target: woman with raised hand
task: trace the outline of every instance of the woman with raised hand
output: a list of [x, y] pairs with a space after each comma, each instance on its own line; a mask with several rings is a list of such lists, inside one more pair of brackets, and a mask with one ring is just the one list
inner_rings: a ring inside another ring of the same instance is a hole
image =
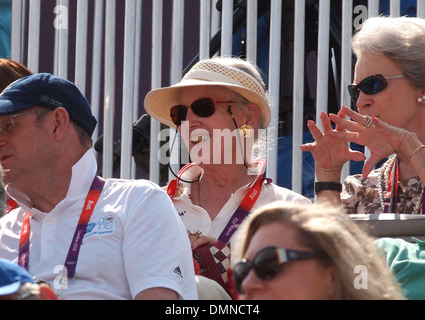
[[[386, 213], [424, 214], [425, 151], [425, 19], [402, 17], [378, 17], [368, 19], [356, 32], [352, 39], [353, 50], [357, 58], [355, 69], [354, 84], [348, 86], [349, 93], [357, 106], [358, 112], [343, 106], [338, 115], [322, 113], [320, 117], [323, 132], [313, 121], [309, 121], [308, 126], [315, 142], [301, 146], [301, 150], [312, 152], [316, 166], [316, 178], [315, 189], [319, 201], [325, 199], [337, 203], [343, 202], [348, 213]], [[348, 160], [361, 161], [366, 160], [362, 174], [347, 177], [341, 187], [341, 169]], [[367, 147], [371, 154], [367, 161], [364, 154], [350, 150], [346, 142], [353, 142]], [[373, 169], [381, 160], [387, 160], [379, 169]], [[332, 122], [336, 124], [336, 129], [332, 128]]]

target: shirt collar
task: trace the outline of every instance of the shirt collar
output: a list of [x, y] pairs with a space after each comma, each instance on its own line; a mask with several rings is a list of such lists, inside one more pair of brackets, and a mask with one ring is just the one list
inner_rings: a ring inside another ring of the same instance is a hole
[[[186, 181], [194, 181], [202, 174], [203, 170], [201, 167], [194, 163], [189, 163], [182, 168], [178, 173], [177, 177], [182, 179]], [[235, 194], [238, 194], [240, 191], [250, 187], [255, 183], [255, 181], [263, 175], [265, 168], [265, 161], [259, 160], [257, 166], [253, 170], [254, 175], [256, 175], [256, 179], [252, 182], [243, 186], [236, 191]], [[180, 194], [178, 190], [177, 190], [172, 198], [176, 200], [183, 196], [191, 196], [191, 189], [192, 183], [186, 183], [178, 179], [177, 182], [180, 186]]]
[[[74, 201], [87, 196], [88, 191], [95, 176], [97, 171], [97, 164], [96, 159], [94, 153], [92, 149], [89, 149], [83, 156], [72, 168], [72, 175], [68, 192], [64, 200], [69, 201]], [[18, 204], [26, 210], [31, 210], [32, 204], [28, 196], [20, 191], [16, 190], [9, 186], [6, 187], [7, 192], [12, 198], [18, 202]], [[63, 201], [59, 202], [62, 203]]]

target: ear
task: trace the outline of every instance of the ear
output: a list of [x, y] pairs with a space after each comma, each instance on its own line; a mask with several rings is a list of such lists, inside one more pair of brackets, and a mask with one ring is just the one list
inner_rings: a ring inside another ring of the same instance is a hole
[[322, 281], [323, 279], [323, 284], [325, 287], [330, 296], [330, 297], [327, 298], [331, 298], [331, 296], [334, 292], [337, 279], [336, 278], [336, 268], [332, 263], [331, 265], [323, 266], [323, 270], [322, 275], [323, 273]]
[[70, 118], [68, 113], [66, 109], [62, 108], [55, 108], [57, 109], [53, 110], [52, 121], [53, 126], [52, 129], [53, 130], [52, 134], [54, 135], [54, 139], [58, 141], [63, 139], [69, 127], [70, 123]]
[[248, 124], [255, 128], [257, 128], [260, 117], [260, 110], [259, 106], [253, 103], [251, 103], [247, 105], [248, 111], [246, 116], [247, 118], [247, 120], [245, 124]]

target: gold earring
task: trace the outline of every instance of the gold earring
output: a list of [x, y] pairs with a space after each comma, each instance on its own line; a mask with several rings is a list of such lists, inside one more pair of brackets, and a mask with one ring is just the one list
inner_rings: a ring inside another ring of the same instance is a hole
[[245, 124], [241, 126], [239, 130], [242, 137], [244, 138], [248, 138], [252, 136], [253, 132], [253, 128], [252, 126], [248, 124]]

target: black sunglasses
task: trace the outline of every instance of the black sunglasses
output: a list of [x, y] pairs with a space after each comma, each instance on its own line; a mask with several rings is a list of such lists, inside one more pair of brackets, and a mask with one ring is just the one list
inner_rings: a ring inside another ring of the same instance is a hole
[[243, 259], [234, 266], [233, 270], [234, 284], [236, 291], [240, 294], [244, 293], [242, 287], [242, 283], [252, 268], [260, 280], [268, 280], [272, 279], [279, 274], [284, 264], [290, 261], [313, 259], [322, 259], [328, 257], [323, 253], [310, 252], [293, 250], [271, 246], [264, 247], [254, 257], [253, 262]]
[[[230, 104], [234, 101], [214, 101], [210, 98], [202, 98], [193, 102], [190, 107], [195, 114], [200, 117], [209, 117], [213, 115], [215, 111], [215, 104], [228, 103]], [[174, 105], [170, 110], [170, 117], [173, 122], [177, 127], [181, 125], [181, 122], [185, 121], [187, 115], [188, 107], [183, 105]]]
[[386, 77], [380, 74], [372, 75], [362, 80], [359, 84], [355, 85], [354, 84], [348, 85], [348, 91], [353, 101], [356, 103], [359, 98], [360, 90], [367, 95], [371, 95], [376, 94], [386, 89], [388, 85], [387, 80], [405, 77], [405, 75], [390, 76]]

